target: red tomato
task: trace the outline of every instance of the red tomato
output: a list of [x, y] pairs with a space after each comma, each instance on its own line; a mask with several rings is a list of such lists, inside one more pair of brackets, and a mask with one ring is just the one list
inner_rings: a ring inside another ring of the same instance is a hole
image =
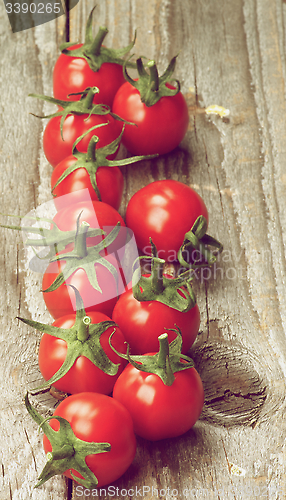
[[[100, 92], [95, 95], [93, 102], [99, 104], [103, 103], [112, 106], [113, 100], [116, 93], [119, 88], [125, 81], [121, 65], [107, 62], [103, 63], [98, 71], [94, 71], [90, 68], [88, 63], [84, 58], [68, 56], [62, 53], [55, 63], [53, 74], [53, 93], [55, 98], [62, 100], [66, 100], [70, 93], [75, 93], [83, 91], [88, 87], [98, 87]], [[82, 47], [83, 44], [76, 44], [67, 50]], [[78, 100], [80, 96], [69, 96], [69, 100]]]
[[[67, 283], [75, 286], [81, 295], [87, 315], [92, 311], [99, 311], [110, 317], [118, 298], [118, 290], [123, 289], [123, 285], [114, 278], [110, 271], [100, 264], [95, 262], [95, 269], [99, 286], [101, 288], [101, 292], [95, 289], [90, 283], [85, 270], [80, 268], [73, 273], [63, 284], [59, 286], [56, 290], [48, 292], [43, 292], [43, 297], [47, 308], [53, 318], [56, 319], [66, 315], [73, 314], [76, 310], [76, 303], [74, 291], [71, 287], [66, 286]], [[42, 285], [42, 289], [45, 290], [50, 286], [61, 272], [64, 270], [67, 261], [61, 260], [49, 264], [43, 276]], [[111, 255], [105, 258], [117, 269], [118, 279], [121, 280], [120, 270], [116, 259]]]
[[151, 255], [150, 236], [157, 249], [158, 257], [170, 262], [177, 260], [177, 253], [184, 240], [184, 236], [192, 227], [197, 218], [202, 214], [208, 222], [208, 213], [204, 202], [200, 195], [190, 187], [176, 180], [159, 180], [151, 183], [136, 192], [129, 201], [126, 212], [126, 224], [134, 233], [138, 247], [146, 254]]
[[[115, 96], [112, 109], [113, 112], [125, 120], [135, 124], [137, 126], [126, 125], [122, 139], [122, 142], [130, 153], [137, 155], [160, 154], [168, 153], [178, 146], [185, 136], [189, 123], [188, 106], [182, 93], [180, 92], [174, 96], [164, 96], [154, 105], [147, 107], [141, 100], [139, 91], [128, 82], [125, 82], [119, 89]], [[167, 84], [168, 87], [173, 88], [172, 86]]]
[[[104, 351], [112, 362], [119, 365], [117, 375], [109, 375], [93, 364], [89, 359], [82, 355], [78, 357], [69, 371], [59, 380], [51, 384], [60, 391], [72, 394], [82, 392], [96, 392], [104, 394], [110, 394], [113, 388], [115, 382], [125, 366], [126, 362], [113, 351], [109, 344], [109, 338], [115, 327], [110, 326], [100, 337], [100, 343]], [[62, 365], [66, 357], [67, 351], [67, 345], [66, 341], [45, 333], [42, 337], [40, 342], [38, 358], [40, 370], [45, 380], [49, 380], [59, 369]], [[126, 353], [125, 339], [117, 326], [112, 337], [111, 343], [118, 352]], [[53, 322], [53, 326], [66, 329], [70, 328], [75, 324], [76, 314], [62, 317]], [[99, 312], [90, 312], [91, 324], [96, 324], [105, 321], [110, 321], [109, 317]]]
[[120, 328], [126, 340], [130, 347], [131, 354], [143, 354], [148, 352], [157, 351], [159, 346], [157, 337], [167, 330], [169, 343], [177, 337], [177, 333], [166, 329], [173, 329], [177, 326], [180, 329], [182, 337], [182, 353], [186, 354], [195, 340], [198, 333], [200, 322], [200, 312], [197, 304], [187, 312], [181, 312], [158, 301], [139, 301], [134, 298], [132, 288], [121, 295], [113, 310], [112, 319]]
[[[71, 287], [67, 287], [65, 283], [74, 285], [78, 290], [83, 300], [86, 312], [99, 311], [111, 317], [118, 295], [124, 290], [124, 286], [121, 266], [116, 257], [123, 258], [126, 238], [126, 230], [123, 219], [114, 208], [102, 202], [97, 201], [93, 202], [81, 202], [66, 208], [58, 212], [53, 220], [61, 231], [71, 231], [77, 229], [77, 220], [80, 214], [80, 221], [85, 221], [90, 225], [90, 229], [95, 228], [102, 228], [108, 235], [119, 221], [122, 227], [114, 242], [109, 245], [107, 250], [102, 250], [101, 255], [106, 254], [106, 261], [113, 265], [117, 273], [116, 279], [111, 272], [98, 262], [94, 264], [98, 282], [101, 292], [95, 289], [90, 283], [86, 272], [82, 267], [85, 255], [78, 259], [78, 269], [55, 290], [42, 293], [48, 310], [55, 319], [73, 313], [76, 309], [75, 296]], [[43, 276], [42, 289], [47, 290], [60, 273], [65, 271], [66, 259], [50, 262]], [[100, 243], [104, 237], [98, 236], [87, 238], [87, 248]], [[74, 245], [70, 243], [65, 250], [61, 251], [58, 255], [68, 252], [72, 252]]]
[[[136, 450], [136, 439], [134, 434], [132, 420], [128, 412], [119, 402], [108, 396], [95, 393], [86, 392], [70, 396], [62, 401], [55, 410], [54, 415], [60, 416], [66, 419], [70, 423], [76, 437], [86, 442], [105, 443], [110, 443], [111, 447], [110, 451], [89, 455], [85, 459], [87, 465], [94, 474], [98, 480], [97, 488], [111, 483], [120, 477], [128, 468], [131, 464], [134, 458]], [[52, 447], [45, 434], [43, 440], [44, 449], [46, 453], [52, 451]], [[58, 430], [60, 425], [56, 419], [52, 419], [49, 423], [53, 429]], [[83, 476], [72, 469], [73, 474], [80, 478]], [[69, 469], [64, 473], [67, 477], [72, 478]]]
[[[61, 210], [67, 206], [82, 201], [97, 201], [98, 197], [90, 181], [90, 177], [85, 168], [79, 168], [67, 176], [53, 191], [54, 201], [57, 210]], [[101, 196], [101, 201], [110, 205], [117, 210], [120, 206], [124, 185], [124, 179], [121, 171], [117, 166], [111, 167], [102, 166], [97, 169], [96, 176], [97, 185]], [[75, 163], [76, 159], [72, 154], [61, 161], [55, 168], [52, 173], [51, 180], [51, 187], [52, 189], [60, 177], [69, 167]]]
[[[63, 159], [72, 154], [72, 147], [77, 138], [86, 132], [92, 127], [99, 124], [107, 123], [107, 125], [94, 130], [86, 135], [77, 145], [78, 152], [87, 152], [89, 142], [94, 133], [99, 137], [98, 147], [106, 146], [116, 139], [120, 134], [122, 127], [122, 123], [109, 115], [92, 115], [88, 118], [88, 114], [70, 114], [65, 120], [63, 126], [63, 139], [61, 136], [60, 124], [61, 120], [61, 116], [57, 116], [50, 119], [44, 131], [43, 138], [43, 147], [45, 155], [49, 163], [55, 168]], [[109, 159], [113, 159], [117, 153], [110, 155]]]
[[133, 420], [135, 433], [139, 436], [152, 441], [168, 438], [180, 436], [191, 428], [198, 419], [201, 413], [204, 401], [204, 392], [201, 379], [195, 368], [190, 368], [186, 370], [174, 373], [175, 379], [171, 386], [167, 386], [163, 382], [157, 375], [141, 371], [130, 364], [128, 364], [115, 383], [113, 391], [113, 398], [122, 403], [130, 413]]

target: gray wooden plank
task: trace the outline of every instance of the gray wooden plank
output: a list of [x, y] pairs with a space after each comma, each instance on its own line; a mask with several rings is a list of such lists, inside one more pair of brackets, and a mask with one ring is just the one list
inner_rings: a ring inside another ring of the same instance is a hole
[[[27, 414], [23, 400], [28, 384], [35, 375], [37, 364], [37, 348], [39, 337], [34, 332], [28, 331], [14, 318], [18, 315], [29, 317], [35, 313], [39, 318], [45, 316], [40, 290], [39, 275], [31, 277], [37, 290], [36, 301], [29, 293], [29, 276], [24, 259], [23, 240], [20, 233], [1, 228], [1, 262], [0, 266], [1, 280], [1, 311], [0, 315], [1, 327], [1, 392], [0, 431], [2, 444], [0, 454], [1, 470], [0, 487], [2, 499], [67, 499], [67, 485], [65, 480], [60, 477], [54, 479], [40, 490], [33, 490], [38, 475], [45, 462], [41, 437], [35, 424]], [[12, 33], [2, 1], [0, 7], [0, 31], [2, 54], [0, 68], [1, 94], [0, 114], [1, 130], [0, 144], [1, 158], [1, 213], [7, 214], [24, 215], [50, 196], [47, 188], [50, 169], [42, 154], [41, 139], [43, 123], [30, 115], [31, 112], [41, 114], [45, 111], [43, 105], [28, 97], [28, 93], [52, 93], [51, 72], [58, 49], [58, 45], [63, 33], [63, 27], [61, 19], [22, 32]], [[1, 222], [8, 222], [7, 218], [1, 216]], [[16, 222], [10, 219], [10, 223]]]
[[[194, 285], [202, 316], [201, 333], [192, 351], [205, 384], [206, 402], [202, 418], [191, 431], [177, 439], [152, 444], [139, 438], [136, 458], [129, 471], [113, 485], [121, 494], [130, 488], [128, 499], [136, 487], [148, 498], [172, 498], [187, 497], [233, 499], [256, 498], [285, 499], [285, 238], [285, 80], [285, 4], [280, 0], [247, 0], [243, 2], [168, 0], [129, 1], [98, 2], [94, 26], [105, 25], [110, 29], [105, 44], [116, 46], [127, 45], [138, 27], [135, 54], [155, 57], [162, 72], [171, 57], [180, 51], [175, 76], [180, 79], [190, 110], [190, 127], [181, 147], [166, 157], [123, 169], [126, 182], [121, 214], [134, 191], [156, 179], [175, 178], [195, 187], [204, 198], [210, 213], [210, 233], [224, 243], [224, 251], [211, 273], [204, 271], [197, 273]], [[0, 451], [4, 474], [3, 489], [7, 498], [67, 498], [66, 482], [59, 478], [32, 492], [35, 479], [44, 462], [41, 441], [23, 408], [22, 396], [28, 381], [38, 376], [36, 361], [37, 335], [13, 321], [15, 314], [49, 320], [38, 292], [40, 280], [24, 263], [21, 235], [3, 229], [1, 261], [2, 378], [8, 383], [3, 390], [0, 432], [6, 437], [7, 447]], [[50, 93], [52, 69], [62, 28], [57, 22], [12, 36], [7, 24], [1, 25], [1, 44], [7, 48], [0, 70], [6, 96], [1, 101], [1, 153], [3, 168], [1, 211], [5, 213], [25, 213], [49, 199], [49, 169], [41, 150], [42, 126], [28, 115], [30, 111], [41, 112], [43, 107], [26, 99], [28, 91]], [[82, 40], [86, 18], [94, 3], [85, 0], [70, 12], [70, 40]], [[213, 103], [230, 109], [229, 120], [205, 115], [202, 110]], [[9, 53], [14, 59], [23, 61], [25, 79], [19, 76], [18, 68], [7, 62]], [[21, 111], [7, 101], [13, 91], [23, 104]], [[73, 499], [82, 498], [82, 493], [74, 484]], [[113, 498], [112, 490], [101, 494], [101, 498]], [[2, 113], [9, 108], [9, 119]], [[19, 171], [25, 174], [19, 183]], [[17, 127], [11, 118], [17, 118]], [[40, 50], [40, 40], [45, 42]]]
[[[169, 498], [185, 494], [189, 497], [234, 499], [250, 497], [285, 498], [284, 436], [285, 432], [283, 412], [285, 401], [285, 308], [281, 307], [284, 302], [284, 243], [285, 185], [283, 181], [284, 119], [285, 94], [284, 90], [285, 54], [284, 25], [285, 7], [281, 2], [164, 2], [144, 3], [146, 15], [142, 21], [139, 2], [133, 1], [124, 12], [124, 23], [133, 29], [140, 24], [136, 50], [156, 59], [163, 69], [174, 54], [180, 51], [176, 73], [182, 84], [182, 89], [190, 104], [190, 127], [181, 149], [155, 162], [143, 164], [140, 173], [132, 167], [125, 169], [126, 184], [125, 205], [136, 190], [153, 180], [172, 177], [195, 187], [206, 201], [210, 214], [210, 232], [224, 243], [224, 252], [210, 274], [206, 271], [199, 273], [194, 284], [202, 316], [201, 335], [192, 352], [203, 377], [207, 398], [202, 421], [181, 438], [157, 444], [139, 441], [137, 457], [129, 472], [115, 484], [119, 489], [145, 486], [147, 498], [154, 498], [157, 491]], [[205, 116], [201, 111], [212, 103], [230, 109], [229, 120]], [[111, 19], [110, 11], [122, 14], [123, 7], [109, 1], [106, 16]], [[75, 487], [74, 498], [80, 498]], [[256, 393], [254, 378], [259, 386]], [[120, 25], [120, 14], [116, 26]]]

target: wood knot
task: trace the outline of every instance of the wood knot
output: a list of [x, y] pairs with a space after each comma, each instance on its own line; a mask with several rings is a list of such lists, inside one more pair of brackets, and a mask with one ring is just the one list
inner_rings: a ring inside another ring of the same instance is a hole
[[258, 420], [267, 395], [267, 384], [261, 374], [256, 370], [260, 363], [256, 356], [238, 342], [221, 340], [222, 341], [214, 341], [197, 344], [190, 350], [190, 355], [194, 361], [196, 368], [202, 379], [205, 393], [205, 402], [201, 416], [201, 419], [207, 420], [211, 423], [227, 426], [242, 425], [250, 425], [254, 426]]

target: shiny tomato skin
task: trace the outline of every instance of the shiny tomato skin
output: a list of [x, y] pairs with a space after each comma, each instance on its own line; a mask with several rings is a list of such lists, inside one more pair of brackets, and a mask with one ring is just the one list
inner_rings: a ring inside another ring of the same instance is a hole
[[[163, 154], [169, 153], [181, 143], [187, 131], [189, 122], [188, 106], [184, 97], [181, 92], [174, 96], [162, 97], [157, 103], [152, 106], [148, 107], [142, 102], [139, 91], [128, 82], [125, 82], [119, 89], [116, 94], [114, 99], [112, 108], [113, 112], [125, 120], [137, 125], [126, 125], [122, 139], [122, 142], [129, 152], [134, 155]], [[174, 88], [170, 85], [167, 86]]]
[[[97, 195], [91, 183], [89, 175], [85, 168], [80, 168], [69, 174], [53, 191], [54, 201], [55, 206], [58, 211], [68, 206], [81, 201], [98, 201]], [[116, 210], [119, 209], [122, 197], [124, 185], [124, 180], [122, 172], [117, 166], [111, 167], [102, 166], [97, 169], [96, 176], [97, 185], [101, 196], [101, 201], [111, 206]], [[76, 162], [76, 159], [72, 154], [62, 160], [54, 169], [51, 176], [51, 189], [53, 189], [57, 181], [66, 170]]]
[[[62, 417], [69, 421], [76, 437], [87, 442], [111, 443], [111, 450], [97, 454], [89, 455], [85, 459], [88, 466], [98, 479], [98, 483], [97, 488], [111, 483], [123, 475], [132, 463], [136, 452], [136, 439], [134, 433], [132, 419], [125, 407], [111, 397], [102, 394], [87, 392], [72, 395], [60, 402], [55, 411], [54, 414]], [[51, 444], [44, 434], [43, 443], [45, 453], [52, 451]], [[60, 425], [57, 420], [52, 419], [49, 424], [53, 429], [58, 430]], [[72, 478], [68, 469], [63, 475]], [[72, 470], [73, 474], [81, 478], [83, 477], [77, 472]]]
[[[84, 356], [79, 356], [67, 374], [52, 384], [57, 390], [71, 394], [82, 392], [96, 392], [104, 394], [111, 394], [115, 382], [126, 364], [126, 361], [115, 353], [109, 345], [109, 337], [114, 330], [111, 342], [113, 346], [118, 352], [125, 353], [126, 349], [125, 340], [119, 328], [110, 326], [100, 337], [100, 342], [102, 347], [110, 360], [115, 364], [119, 365], [117, 374], [112, 376], [105, 373]], [[41, 339], [38, 356], [39, 366], [41, 372], [45, 380], [49, 380], [59, 369], [65, 360], [67, 351], [67, 343], [63, 340], [48, 334], [44, 334]], [[73, 314], [59, 318], [53, 322], [53, 326], [67, 329], [73, 327], [77, 315]], [[99, 312], [91, 312], [87, 315], [91, 318], [91, 324], [96, 324], [105, 321], [110, 321], [109, 317]]]
[[155, 181], [138, 190], [132, 197], [127, 205], [126, 216], [126, 225], [133, 231], [138, 247], [146, 254], [150, 254], [151, 250], [150, 243], [150, 236], [157, 249], [159, 257], [169, 262], [177, 261], [177, 253], [184, 240], [184, 236], [192, 227], [197, 218], [201, 215], [205, 217], [208, 223], [208, 212], [205, 204], [202, 198], [195, 190], [183, 183], [175, 180], [170, 179]]
[[[85, 270], [80, 268], [77, 270], [61, 285], [56, 290], [49, 292], [43, 292], [43, 296], [45, 304], [51, 316], [55, 319], [74, 313], [76, 310], [76, 304], [74, 290], [65, 284], [69, 284], [75, 286], [81, 295], [87, 315], [92, 311], [98, 311], [111, 317], [115, 305], [118, 299], [118, 290], [124, 286], [119, 285], [109, 270], [97, 263], [95, 265], [98, 283], [101, 289], [101, 292], [94, 289], [90, 283]], [[43, 276], [42, 285], [42, 290], [47, 289], [54, 281], [62, 270], [63, 272], [67, 261], [61, 260], [49, 264]], [[116, 267], [120, 282], [120, 270], [116, 260], [111, 254], [105, 258]]]
[[130, 413], [133, 420], [135, 434], [148, 440], [153, 441], [180, 436], [189, 430], [196, 423], [201, 413], [204, 401], [204, 393], [202, 381], [197, 371], [193, 368], [178, 372], [174, 374], [175, 380], [171, 386], [166, 386], [157, 375], [144, 372], [128, 364], [115, 383], [113, 391], [113, 398], [122, 403]]
[[[119, 88], [125, 81], [121, 65], [113, 63], [103, 63], [98, 71], [94, 71], [90, 68], [88, 63], [84, 58], [68, 56], [62, 53], [57, 60], [53, 72], [53, 94], [55, 98], [62, 100], [79, 100], [79, 95], [68, 96], [70, 94], [84, 91], [87, 87], [99, 87], [99, 93], [94, 96], [93, 102], [99, 104], [103, 103], [111, 107], [116, 93]], [[71, 49], [79, 48], [83, 44], [75, 44]]]
[[[96, 125], [106, 123], [106, 125], [94, 130], [86, 135], [77, 145], [77, 150], [84, 153], [88, 150], [88, 145], [92, 136], [95, 135], [99, 138], [98, 147], [106, 146], [116, 139], [120, 134], [123, 124], [109, 115], [91, 115], [89, 118], [87, 114], [78, 115], [72, 114], [65, 119], [63, 126], [63, 139], [61, 136], [60, 126], [61, 116], [57, 116], [50, 119], [45, 128], [43, 136], [43, 149], [48, 162], [55, 168], [60, 161], [72, 154], [73, 145], [77, 138], [86, 132], [92, 127]], [[114, 159], [117, 153], [109, 156], [108, 159]]]
[[157, 301], [139, 301], [134, 299], [132, 288], [121, 294], [113, 310], [112, 319], [120, 328], [130, 348], [131, 354], [144, 354], [152, 351], [156, 352], [159, 347], [158, 336], [165, 332], [168, 333], [169, 343], [177, 337], [177, 333], [167, 329], [174, 329], [179, 326], [182, 337], [182, 353], [186, 354], [194, 342], [197, 336], [200, 324], [200, 312], [197, 304], [187, 312], [181, 312]]

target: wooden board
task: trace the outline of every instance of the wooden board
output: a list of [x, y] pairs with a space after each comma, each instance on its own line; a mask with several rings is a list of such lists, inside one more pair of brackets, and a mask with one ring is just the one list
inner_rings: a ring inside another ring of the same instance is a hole
[[[137, 29], [137, 39], [134, 54], [156, 59], [161, 73], [175, 54], [179, 54], [175, 76], [181, 81], [182, 90], [189, 104], [190, 120], [189, 130], [181, 146], [171, 153], [155, 160], [124, 168], [125, 190], [120, 212], [124, 215], [127, 203], [134, 192], [154, 180], [168, 178], [177, 179], [195, 188], [203, 197], [210, 213], [209, 233], [224, 243], [224, 250], [213, 269], [195, 273], [194, 287], [201, 313], [200, 334], [191, 352], [204, 382], [206, 400], [201, 419], [192, 430], [177, 439], [153, 444], [138, 438], [138, 450], [133, 464], [124, 476], [113, 485], [114, 489], [100, 492], [100, 498], [161, 498], [240, 499], [251, 498], [284, 499], [286, 495], [285, 474], [285, 451], [286, 297], [285, 290], [286, 198], [285, 27], [286, 5], [282, 0], [250, 0], [231, 2], [223, 0], [144, 0], [99, 0], [93, 26], [106, 25], [110, 30], [105, 44], [116, 47], [128, 45]], [[1, 229], [0, 273], [1, 313], [1, 394], [0, 419], [2, 475], [0, 481], [1, 499], [50, 499], [65, 500], [83, 498], [83, 491], [60, 476], [52, 479], [39, 489], [32, 489], [45, 462], [40, 433], [25, 411], [23, 399], [27, 387], [40, 379], [37, 363], [38, 334], [14, 320], [17, 315], [45, 321], [51, 320], [41, 298], [41, 273], [36, 273], [29, 268], [21, 234], [16, 231]], [[69, 14], [68, 33], [64, 17], [13, 35], [3, 4], [0, 4], [0, 34], [2, 57], [0, 65], [1, 99], [0, 125], [1, 179], [1, 214], [24, 215], [51, 199], [49, 182], [51, 171], [42, 151], [42, 134], [45, 123], [30, 115], [47, 113], [50, 107], [27, 96], [30, 92], [52, 94], [52, 69], [59, 52], [59, 45], [64, 39], [83, 41], [85, 22], [94, 2], [81, 0]], [[213, 104], [229, 109], [228, 118], [205, 114], [204, 109]], [[54, 402], [45, 395], [37, 404], [43, 412]], [[96, 492], [85, 492], [85, 498], [95, 497]]]

